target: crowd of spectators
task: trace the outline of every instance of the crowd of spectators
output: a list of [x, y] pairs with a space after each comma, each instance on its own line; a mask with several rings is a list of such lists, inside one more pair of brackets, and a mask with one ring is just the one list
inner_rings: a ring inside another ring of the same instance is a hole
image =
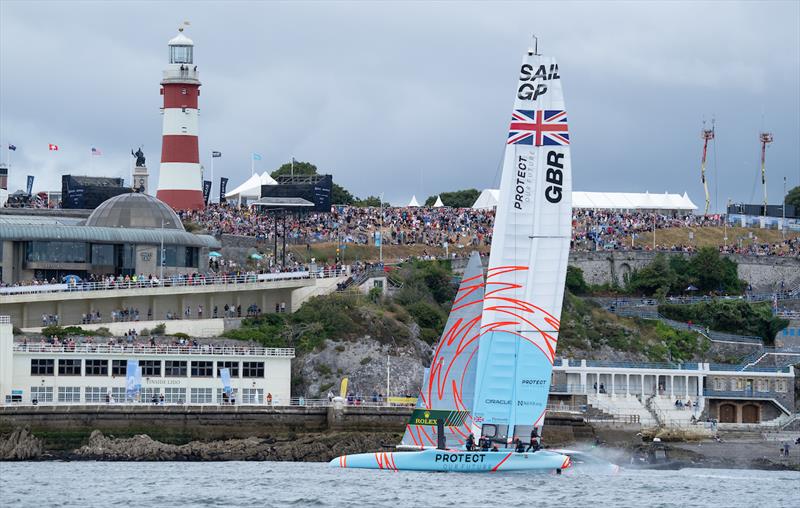
[[[307, 244], [330, 242], [375, 245], [379, 231], [383, 231], [383, 245], [409, 245], [475, 247], [491, 245], [495, 210], [479, 210], [468, 208], [390, 207], [366, 207], [334, 206], [330, 213], [313, 213], [287, 217], [286, 238], [288, 243]], [[687, 233], [686, 244], [659, 243], [657, 231], [662, 229], [718, 227], [723, 226], [725, 215], [668, 214], [651, 212], [629, 212], [610, 210], [575, 209], [572, 218], [572, 251], [614, 250], [653, 250], [653, 244], [639, 241], [642, 235], [656, 230], [656, 251], [694, 252], [696, 248]], [[249, 236], [268, 242], [274, 240], [276, 215], [258, 213], [251, 209], [212, 205], [203, 210], [180, 212], [184, 221], [194, 223], [217, 237], [224, 234]], [[720, 251], [747, 255], [770, 256], [800, 255], [800, 240], [795, 238], [776, 244], [763, 244], [753, 241], [732, 242], [728, 246], [720, 245]], [[278, 236], [282, 235], [282, 219], [278, 219]]]

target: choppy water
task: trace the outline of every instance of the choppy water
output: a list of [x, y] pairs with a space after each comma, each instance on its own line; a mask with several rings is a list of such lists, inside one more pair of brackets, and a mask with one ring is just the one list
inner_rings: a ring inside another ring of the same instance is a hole
[[299, 506], [412, 507], [542, 506], [657, 507], [791, 507], [800, 505], [800, 473], [741, 470], [688, 469], [677, 471], [643, 471], [625, 470], [617, 476], [558, 476], [517, 473], [498, 474], [414, 473], [333, 469], [324, 464], [259, 462], [185, 463], [31, 462], [0, 463], [0, 507], [80, 506], [84, 507], [135, 506], [156, 507], [178, 506], [205, 507]]

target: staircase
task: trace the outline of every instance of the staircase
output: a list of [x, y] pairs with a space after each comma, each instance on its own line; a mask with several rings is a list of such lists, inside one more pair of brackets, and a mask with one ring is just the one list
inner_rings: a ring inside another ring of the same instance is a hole
[[644, 427], [656, 426], [657, 422], [653, 415], [635, 396], [629, 395], [622, 395], [612, 396], [609, 394], [588, 394], [587, 399], [588, 405], [601, 411], [610, 416], [616, 421], [633, 423], [638, 422]]

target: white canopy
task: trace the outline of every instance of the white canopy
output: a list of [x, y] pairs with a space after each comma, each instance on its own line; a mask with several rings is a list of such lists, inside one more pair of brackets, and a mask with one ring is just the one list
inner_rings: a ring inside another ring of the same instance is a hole
[[415, 195], [413, 195], [411, 200], [407, 206], [410, 207], [418, 207], [420, 206], [417, 200]]
[[277, 185], [277, 182], [266, 171], [260, 175], [254, 173], [250, 178], [235, 189], [225, 194], [226, 199], [241, 199], [239, 198], [257, 199], [261, 197], [261, 185]]
[[496, 207], [499, 201], [499, 189], [484, 189], [479, 196], [471, 208], [475, 209], [488, 209]]
[[442, 201], [441, 200], [440, 196], [437, 196], [436, 202], [434, 203], [433, 207], [436, 208], [440, 207], [444, 207], [444, 205]]
[[[662, 194], [608, 192], [590, 192], [574, 191], [572, 195], [572, 203], [573, 209], [605, 209], [628, 210], [669, 210], [692, 211], [698, 209], [685, 192], [683, 195], [666, 193]], [[476, 209], [492, 208], [496, 206], [499, 194], [499, 189], [485, 189], [472, 207]]]

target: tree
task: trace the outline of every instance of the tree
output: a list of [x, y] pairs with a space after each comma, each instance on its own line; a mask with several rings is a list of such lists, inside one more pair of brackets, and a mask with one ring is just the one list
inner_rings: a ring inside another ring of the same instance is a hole
[[627, 282], [628, 289], [634, 292], [649, 295], [653, 295], [659, 290], [665, 290], [673, 286], [675, 278], [674, 272], [670, 268], [666, 256], [662, 253], [658, 253], [650, 264], [639, 270], [635, 270], [631, 273]]
[[[376, 196], [369, 196], [362, 199], [356, 198], [353, 205], [359, 207], [381, 207], [381, 202], [380, 197]], [[385, 206], [391, 206], [387, 203], [385, 203]]]
[[726, 257], [722, 257], [717, 249], [712, 247], [703, 247], [688, 262], [688, 272], [694, 283], [699, 289], [706, 292], [717, 291], [740, 292], [744, 283], [738, 279], [737, 263]]
[[[445, 192], [438, 195], [445, 206], [457, 208], [468, 208], [472, 206], [477, 199], [481, 192], [476, 189], [464, 189], [459, 191], [449, 192]], [[429, 207], [436, 203], [437, 194], [429, 197], [425, 201], [424, 205]]]
[[792, 205], [799, 209], [800, 209], [800, 185], [790, 189], [785, 198], [785, 203], [788, 205]]
[[566, 287], [572, 294], [579, 295], [585, 294], [588, 290], [588, 286], [585, 281], [582, 269], [568, 264], [566, 276]]

